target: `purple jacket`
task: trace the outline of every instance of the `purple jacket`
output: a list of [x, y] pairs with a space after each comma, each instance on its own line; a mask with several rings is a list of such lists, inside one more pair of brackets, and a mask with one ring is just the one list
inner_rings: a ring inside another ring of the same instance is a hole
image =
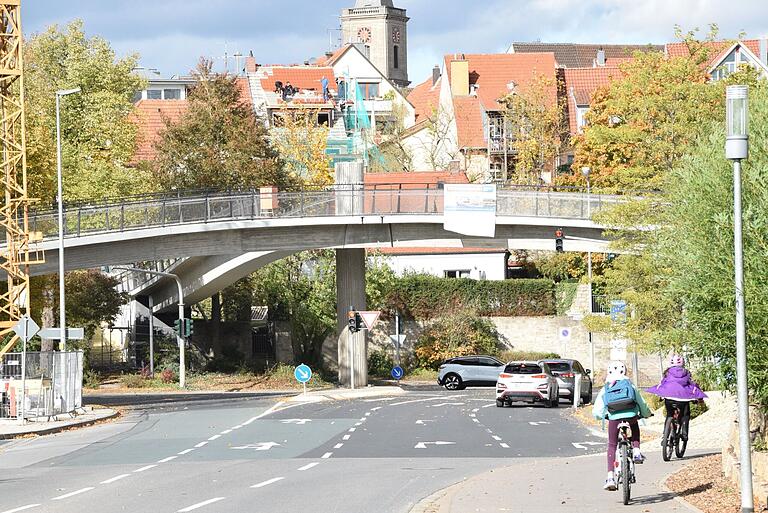
[[648, 392], [665, 398], [692, 401], [706, 398], [707, 396], [691, 378], [690, 372], [683, 367], [675, 367], [668, 368], [665, 376], [659, 384], [645, 390]]

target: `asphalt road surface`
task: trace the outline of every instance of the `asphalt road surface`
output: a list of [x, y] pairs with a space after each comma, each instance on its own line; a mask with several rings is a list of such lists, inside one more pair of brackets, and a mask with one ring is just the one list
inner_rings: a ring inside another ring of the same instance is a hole
[[605, 450], [604, 441], [571, 419], [565, 403], [558, 410], [535, 406], [495, 407], [493, 388], [449, 392], [442, 390], [410, 391], [404, 396], [307, 404], [283, 403], [275, 399], [254, 399], [216, 404], [210, 401], [133, 410], [116, 422], [42, 438], [15, 441], [0, 448], [0, 512], [63, 513], [104, 512], [282, 512], [311, 511], [315, 513], [407, 512], [421, 499], [442, 488], [485, 471], [508, 464], [515, 459], [583, 455]]

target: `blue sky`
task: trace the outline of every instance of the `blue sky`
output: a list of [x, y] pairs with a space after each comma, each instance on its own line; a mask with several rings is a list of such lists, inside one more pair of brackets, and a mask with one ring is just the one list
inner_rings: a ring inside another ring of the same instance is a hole
[[[36, 32], [53, 23], [64, 23], [75, 18], [83, 18], [88, 34], [106, 37], [120, 55], [138, 51], [143, 66], [158, 68], [165, 75], [184, 73], [193, 67], [200, 56], [219, 57], [224, 55], [226, 45], [230, 54], [238, 50], [245, 55], [252, 49], [259, 63], [287, 63], [300, 62], [323, 53], [329, 46], [329, 30], [338, 26], [338, 16], [342, 8], [352, 6], [355, 0], [68, 0], [23, 0], [23, 20], [25, 33]], [[487, 0], [483, 2], [451, 0], [395, 0], [395, 5], [407, 9], [409, 17], [409, 76], [414, 83], [424, 80], [443, 54], [457, 52], [472, 53], [504, 51], [511, 41], [526, 41], [612, 43], [660, 43], [673, 40], [673, 25], [679, 24], [686, 28], [702, 27], [717, 21], [722, 37], [734, 37], [742, 30], [751, 38], [768, 34], [768, 12], [762, 0], [739, 0], [737, 10], [733, 1], [717, 0]]]

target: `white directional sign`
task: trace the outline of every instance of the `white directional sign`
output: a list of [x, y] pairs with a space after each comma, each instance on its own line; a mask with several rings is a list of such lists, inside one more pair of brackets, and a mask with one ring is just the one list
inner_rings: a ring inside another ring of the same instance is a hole
[[421, 442], [417, 443], [414, 447], [416, 449], [426, 449], [428, 444], [429, 445], [441, 446], [444, 445], [455, 445], [456, 443], [457, 442], [445, 441], [435, 441], [433, 442]]
[[280, 421], [282, 422], [280, 423], [289, 424], [304, 425], [312, 421], [310, 420], [312, 419], [285, 419]]
[[589, 448], [585, 446], [604, 445], [604, 443], [600, 442], [585, 442], [575, 443], [575, 442], [571, 444], [576, 448], [579, 449], [587, 450]]
[[233, 450], [248, 450], [263, 451], [267, 451], [274, 447], [280, 446], [281, 444], [273, 442], [257, 442], [259, 443], [232, 447]]
[[[46, 339], [61, 339], [61, 329], [55, 327], [53, 328], [45, 328], [40, 330], [39, 333], [40, 337]], [[84, 328], [66, 328], [66, 338], [70, 340], [80, 340], [84, 339]]]
[[40, 328], [33, 319], [28, 316], [29, 315], [24, 315], [14, 327], [14, 331], [23, 341], [27, 342], [39, 332]]
[[360, 311], [358, 312], [368, 330], [372, 329], [379, 317], [381, 313], [380, 311]]
[[406, 339], [406, 335], [402, 334], [400, 335], [390, 335], [390, 339], [392, 340], [396, 347], [402, 347], [402, 346]]

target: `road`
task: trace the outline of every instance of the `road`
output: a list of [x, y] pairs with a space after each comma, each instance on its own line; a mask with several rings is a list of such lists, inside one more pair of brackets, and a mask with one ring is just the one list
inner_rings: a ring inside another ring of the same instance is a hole
[[61, 513], [104, 512], [291, 512], [309, 509], [316, 513], [405, 512], [425, 496], [471, 476], [509, 464], [516, 459], [582, 455], [604, 451], [604, 441], [570, 419], [567, 408], [549, 409], [539, 406], [495, 407], [493, 389], [470, 389], [458, 392], [430, 389], [410, 391], [404, 396], [303, 404], [278, 402], [273, 397], [220, 403], [182, 403], [132, 410], [115, 422], [47, 437], [17, 441], [0, 447], [0, 513], [23, 511]]

